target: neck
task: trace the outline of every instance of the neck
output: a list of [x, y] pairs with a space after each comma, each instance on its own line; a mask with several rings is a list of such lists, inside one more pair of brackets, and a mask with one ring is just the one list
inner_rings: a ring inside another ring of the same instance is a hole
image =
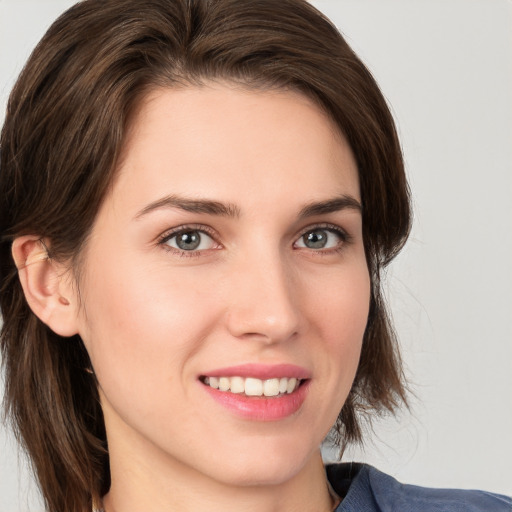
[[310, 456], [303, 468], [297, 473], [281, 482], [260, 484], [237, 485], [213, 479], [179, 463], [151, 458], [150, 464], [134, 459], [130, 461], [120, 460], [111, 452], [111, 489], [104, 499], [104, 512], [159, 512], [163, 511], [196, 512], [207, 510], [211, 512], [238, 512], [242, 510], [249, 512], [289, 512], [299, 510], [303, 512], [330, 512], [333, 506], [319, 449]]

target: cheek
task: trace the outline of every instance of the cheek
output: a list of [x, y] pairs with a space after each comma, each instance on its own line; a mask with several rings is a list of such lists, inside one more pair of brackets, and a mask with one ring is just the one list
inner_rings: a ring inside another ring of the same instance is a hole
[[324, 287], [311, 297], [311, 310], [315, 316], [316, 320], [315, 324], [321, 332], [322, 348], [328, 355], [326, 362], [332, 381], [339, 391], [344, 400], [351, 386], [358, 366], [364, 334], [368, 320], [371, 285], [366, 265], [361, 264], [352, 266], [331, 279], [326, 281]]
[[141, 392], [141, 387], [148, 388], [152, 385], [176, 379], [181, 374], [188, 355], [196, 350], [196, 345], [208, 332], [213, 322], [215, 297], [205, 293], [190, 280], [182, 280], [168, 272], [126, 261], [121, 258], [113, 264], [104, 263], [93, 267], [101, 270], [88, 278], [84, 299], [86, 306], [81, 333], [100, 382], [105, 385], [121, 382], [133, 392]]
[[309, 298], [308, 309], [316, 318], [326, 332], [329, 342], [340, 348], [346, 344], [357, 346], [362, 339], [367, 322], [370, 302], [370, 280], [366, 264], [360, 263], [356, 265], [346, 266], [331, 274], [325, 275], [323, 280], [314, 285], [316, 275], [305, 284], [305, 288], [311, 290], [306, 294]]
[[367, 323], [370, 298], [370, 279], [364, 259], [360, 262], [335, 268], [330, 275], [325, 274], [321, 280], [318, 275], [304, 283], [304, 290], [308, 290], [304, 310], [308, 312], [307, 350], [315, 352], [315, 374], [317, 378], [313, 380], [312, 390], [315, 394], [316, 399], [312, 405], [312, 430], [325, 436], [336, 420], [350, 391], [358, 368], [363, 338]]

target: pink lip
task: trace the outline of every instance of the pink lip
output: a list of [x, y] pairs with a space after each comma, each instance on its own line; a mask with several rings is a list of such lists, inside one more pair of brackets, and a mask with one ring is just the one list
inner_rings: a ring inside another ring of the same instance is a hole
[[274, 378], [286, 377], [290, 378], [294, 377], [298, 379], [307, 379], [311, 378], [311, 374], [306, 369], [296, 365], [290, 364], [277, 364], [273, 365], [257, 364], [245, 364], [234, 366], [212, 370], [204, 373], [204, 376], [219, 377], [231, 377], [236, 376], [257, 378], [263, 380]]
[[204, 390], [218, 403], [228, 410], [241, 418], [259, 421], [275, 421], [285, 419], [298, 411], [305, 401], [309, 388], [311, 373], [303, 367], [291, 364], [244, 364], [207, 371], [203, 376], [216, 377], [230, 377], [239, 376], [244, 378], [251, 377], [263, 380], [284, 377], [302, 379], [302, 383], [293, 393], [285, 394], [275, 397], [249, 397], [245, 395], [228, 392], [223, 392], [201, 383]]
[[302, 406], [306, 398], [309, 388], [310, 381], [308, 380], [300, 385], [297, 390], [292, 393], [282, 395], [275, 397], [249, 397], [245, 395], [219, 391], [206, 385], [202, 384], [204, 390], [218, 403], [236, 415], [242, 418], [257, 421], [275, 421], [282, 420], [296, 413]]

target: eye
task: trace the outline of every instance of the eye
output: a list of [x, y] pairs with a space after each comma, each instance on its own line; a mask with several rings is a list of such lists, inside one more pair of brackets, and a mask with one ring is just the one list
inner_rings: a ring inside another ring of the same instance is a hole
[[346, 240], [346, 234], [338, 228], [316, 227], [318, 228], [311, 229], [305, 232], [295, 243], [295, 247], [317, 250], [334, 249], [340, 247]]
[[185, 252], [206, 250], [211, 249], [216, 247], [216, 243], [210, 235], [203, 231], [198, 229], [184, 229], [170, 234], [164, 237], [161, 243], [179, 251], [185, 251]]

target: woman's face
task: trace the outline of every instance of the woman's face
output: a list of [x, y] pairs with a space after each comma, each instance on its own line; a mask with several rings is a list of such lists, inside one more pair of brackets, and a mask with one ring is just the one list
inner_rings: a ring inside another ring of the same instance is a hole
[[308, 465], [345, 401], [355, 375], [368, 314], [370, 284], [363, 246], [358, 176], [353, 154], [328, 117], [307, 98], [292, 92], [253, 92], [221, 84], [196, 88], [156, 90], [146, 98], [131, 128], [117, 179], [101, 207], [84, 253], [84, 270], [79, 283], [83, 308], [79, 314], [77, 328], [88, 350], [100, 387], [112, 463], [121, 458], [150, 467], [172, 467], [226, 483], [271, 484], [285, 481]]

